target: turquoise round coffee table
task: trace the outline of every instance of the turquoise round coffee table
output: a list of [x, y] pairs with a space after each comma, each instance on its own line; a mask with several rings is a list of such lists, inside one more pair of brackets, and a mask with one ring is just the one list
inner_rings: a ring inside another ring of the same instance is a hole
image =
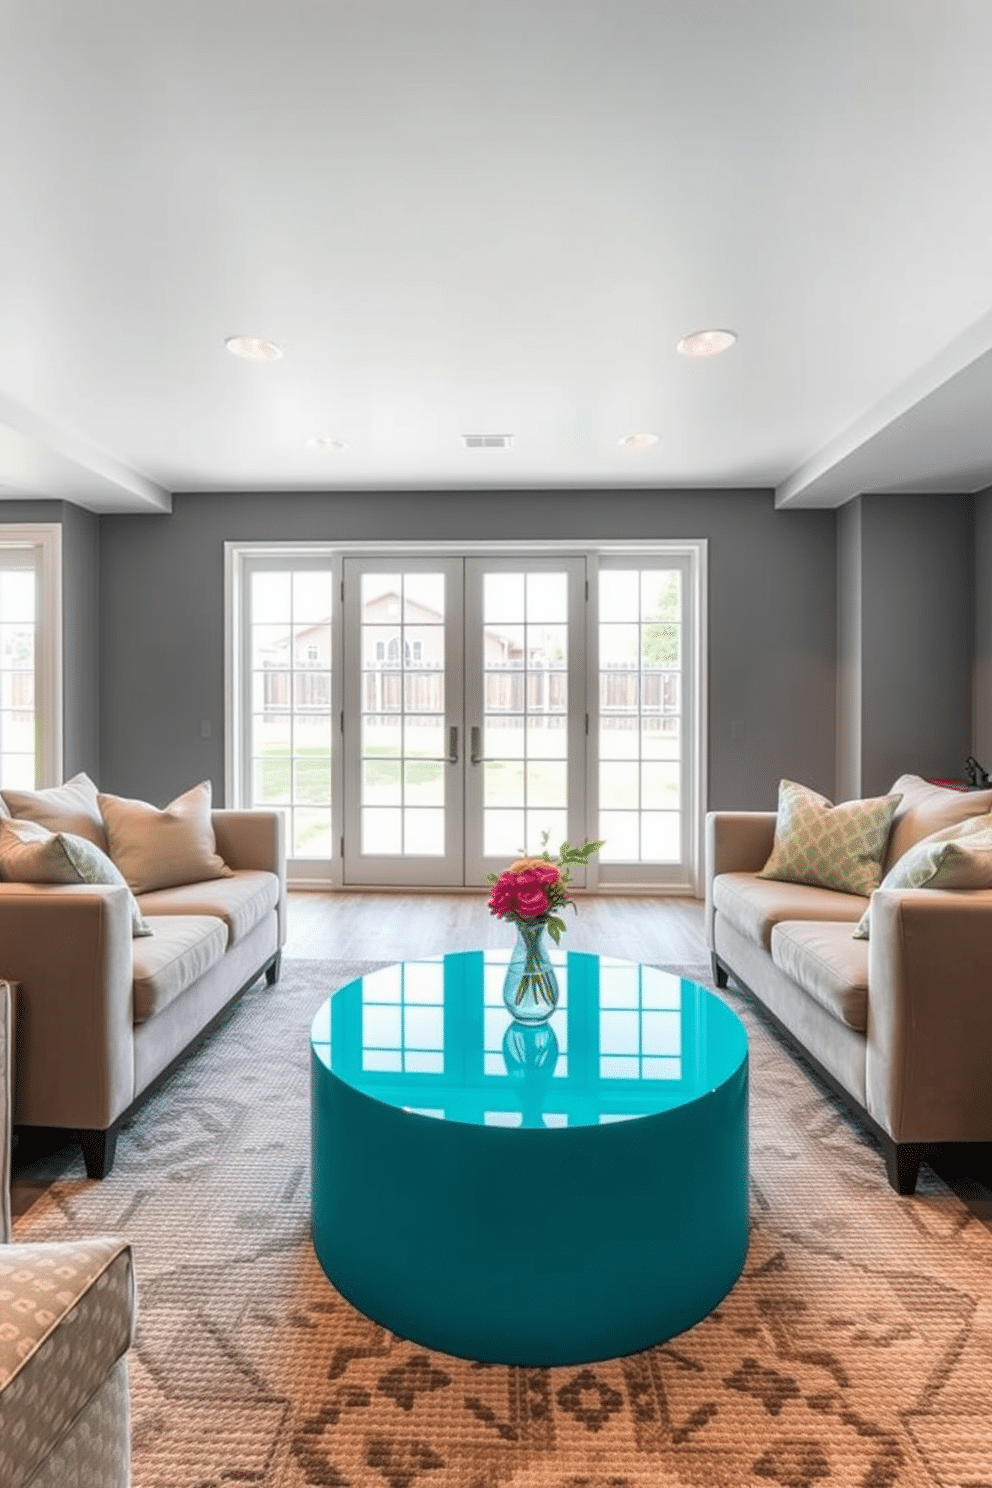
[[317, 1257], [333, 1285], [360, 1310], [395, 1333], [433, 1349], [486, 1362], [548, 1367], [597, 1361], [637, 1351], [670, 1338], [705, 1317], [731, 1288], [743, 1268], [748, 1242], [747, 1038], [742, 1024], [722, 1000], [693, 983], [645, 965], [583, 953], [555, 953], [562, 1002], [547, 1025], [532, 1029], [512, 1022], [501, 1000], [508, 953], [473, 951], [391, 965], [341, 987], [320, 1008], [312, 1027], [312, 1234]]

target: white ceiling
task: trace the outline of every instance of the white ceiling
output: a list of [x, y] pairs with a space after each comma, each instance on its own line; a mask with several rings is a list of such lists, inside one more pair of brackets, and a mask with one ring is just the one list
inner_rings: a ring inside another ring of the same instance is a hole
[[[838, 505], [860, 491], [974, 491], [992, 484], [992, 5], [982, 0], [224, 0], [0, 0], [0, 497], [62, 497], [97, 511], [162, 511], [173, 493], [239, 490], [774, 486], [780, 505]], [[740, 340], [724, 357], [694, 362], [675, 353], [679, 337], [702, 327], [732, 327]], [[273, 339], [285, 357], [262, 367], [232, 358], [223, 341], [239, 332]], [[512, 433], [511, 450], [464, 450], [464, 433]], [[618, 439], [645, 430], [660, 435], [654, 448], [629, 452]], [[316, 434], [346, 441], [336, 455], [306, 447]]]

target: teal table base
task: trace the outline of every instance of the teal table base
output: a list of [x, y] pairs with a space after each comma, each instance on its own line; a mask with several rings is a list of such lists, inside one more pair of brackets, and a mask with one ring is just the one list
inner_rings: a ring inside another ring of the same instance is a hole
[[362, 1312], [399, 1335], [436, 1350], [481, 1361], [538, 1367], [586, 1363], [631, 1353], [670, 1339], [705, 1317], [731, 1288], [743, 1268], [748, 1245], [747, 1060], [745, 1055], [715, 1087], [682, 1104], [624, 1121], [533, 1129], [438, 1119], [371, 1096], [334, 1074], [316, 1050], [312, 1053], [312, 1235], [318, 1260], [335, 1287]]

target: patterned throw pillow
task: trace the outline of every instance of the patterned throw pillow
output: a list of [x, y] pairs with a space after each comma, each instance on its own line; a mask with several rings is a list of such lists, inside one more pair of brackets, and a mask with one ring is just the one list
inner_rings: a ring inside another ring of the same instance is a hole
[[[87, 838], [65, 832], [51, 833], [37, 823], [18, 819], [4, 819], [0, 824], [0, 879], [14, 882], [56, 884], [107, 884], [128, 887], [122, 875], [105, 853]], [[153, 933], [142, 914], [132, 893], [128, 890], [133, 936], [147, 936]]]
[[[888, 872], [880, 883], [879, 888], [992, 889], [992, 815], [987, 813], [962, 822], [952, 824], [922, 840], [909, 849]], [[871, 907], [870, 903], [853, 933], [854, 938], [869, 939]]]
[[878, 885], [892, 819], [901, 797], [897, 794], [833, 805], [827, 798], [793, 781], [781, 780], [772, 854], [758, 876], [827, 888], [860, 895], [870, 895]]

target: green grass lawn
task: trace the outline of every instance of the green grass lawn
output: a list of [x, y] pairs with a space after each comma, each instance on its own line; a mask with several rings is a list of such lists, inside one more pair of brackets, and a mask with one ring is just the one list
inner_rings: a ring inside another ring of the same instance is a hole
[[[332, 761], [330, 753], [313, 748], [301, 748], [292, 759], [287, 745], [269, 745], [253, 761], [254, 799], [258, 806], [330, 807], [331, 801]], [[363, 759], [363, 803], [370, 805], [401, 804], [401, 772], [405, 772], [405, 804], [430, 806], [443, 804], [443, 787], [446, 764], [442, 759], [408, 757], [401, 761], [398, 737], [395, 742], [367, 743]], [[491, 807], [523, 807], [526, 769], [528, 803], [555, 809], [563, 809], [564, 770], [562, 761], [508, 758], [486, 761], [485, 804]], [[615, 777], [609, 807], [637, 807], [636, 771], [610, 770], [610, 761], [603, 760], [604, 774]], [[651, 752], [655, 761], [678, 757], [678, 737], [659, 738]], [[628, 735], [615, 737], [603, 740], [604, 749], [625, 742]], [[674, 779], [664, 792], [677, 800], [679, 786]], [[631, 730], [629, 736], [632, 752], [636, 751], [639, 735]], [[623, 786], [620, 780], [630, 774], [630, 784]], [[635, 764], [628, 753], [625, 763]]]

